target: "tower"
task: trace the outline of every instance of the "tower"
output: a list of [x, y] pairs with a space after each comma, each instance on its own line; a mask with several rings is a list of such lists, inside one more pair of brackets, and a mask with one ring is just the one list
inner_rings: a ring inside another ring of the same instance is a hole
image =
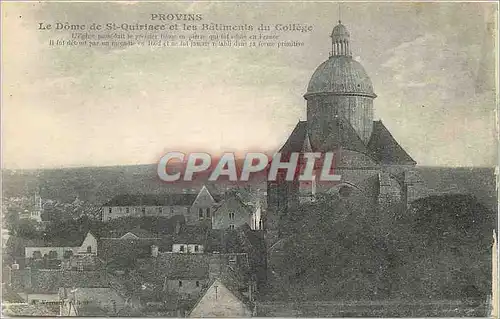
[[330, 36], [331, 40], [331, 51], [328, 59], [319, 66], [313, 74], [304, 97], [307, 102], [307, 115], [308, 129], [313, 147], [320, 148], [326, 143], [330, 144], [326, 147], [341, 147], [344, 142], [339, 135], [334, 141], [328, 139], [330, 135], [340, 129], [343, 121], [349, 123], [363, 142], [368, 143], [372, 132], [373, 124], [373, 101], [376, 96], [373, 90], [372, 82], [361, 64], [353, 59], [351, 51], [350, 35], [346, 27], [340, 22], [334, 27]]
[[352, 58], [350, 33], [340, 20], [330, 33], [331, 49], [328, 59], [319, 65], [313, 73], [304, 96], [307, 109], [307, 121], [299, 121], [280, 151], [283, 162], [292, 152], [303, 153], [310, 152], [323, 153], [334, 152], [334, 167], [341, 180], [335, 185], [318, 182], [305, 185], [296, 180], [288, 181], [279, 178], [275, 181], [268, 181], [268, 208], [266, 214], [266, 240], [269, 247], [278, 241], [291, 235], [295, 218], [290, 218], [295, 206], [316, 200], [316, 194], [340, 195], [344, 200], [360, 201], [368, 207], [387, 206], [403, 200], [411, 201], [418, 197], [417, 187], [419, 183], [418, 176], [413, 176], [411, 169], [417, 164], [408, 153], [401, 147], [381, 121], [374, 121], [373, 101], [376, 97], [371, 80], [362, 65]]

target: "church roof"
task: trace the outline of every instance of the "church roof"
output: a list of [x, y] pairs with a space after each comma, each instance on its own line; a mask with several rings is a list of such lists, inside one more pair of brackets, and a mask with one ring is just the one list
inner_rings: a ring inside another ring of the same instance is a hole
[[[343, 120], [337, 121], [332, 121], [332, 125], [331, 133], [319, 148], [313, 145], [313, 151], [326, 152], [336, 150], [340, 145], [344, 149], [350, 150], [365, 154], [372, 158], [378, 163], [382, 164], [405, 165], [414, 165], [416, 163], [406, 151], [401, 147], [381, 121], [373, 121], [373, 131], [369, 141], [366, 146], [349, 123]], [[296, 152], [301, 152], [307, 135], [307, 121], [299, 121], [287, 140], [279, 152], [281, 153]]]
[[375, 159], [382, 164], [400, 164], [415, 165], [416, 163], [410, 155], [401, 147], [381, 121], [374, 121], [373, 131], [368, 144], [368, 148]]
[[343, 94], [359, 95], [371, 97], [376, 97], [371, 80], [362, 65], [349, 56], [341, 55], [334, 55], [324, 62], [316, 69], [311, 78], [307, 90], [306, 99], [308, 95], [320, 93]]
[[307, 131], [307, 121], [299, 121], [287, 140], [284, 144], [279, 151], [280, 153], [295, 152], [301, 151], [304, 144], [305, 139]]
[[321, 146], [316, 150], [320, 151], [325, 152], [334, 150], [342, 146], [342, 148], [355, 151], [362, 153], [368, 153], [364, 143], [363, 142], [350, 123], [342, 117], [334, 120], [330, 122], [330, 133], [325, 140]]

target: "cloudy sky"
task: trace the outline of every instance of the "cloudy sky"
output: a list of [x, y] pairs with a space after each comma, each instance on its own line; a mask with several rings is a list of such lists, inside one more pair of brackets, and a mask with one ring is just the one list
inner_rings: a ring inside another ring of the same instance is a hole
[[[332, 3], [32, 3], [2, 3], [2, 54], [2, 162], [6, 168], [40, 168], [154, 163], [166, 151], [267, 151], [279, 148], [298, 121], [305, 118], [305, 102], [303, 95], [314, 69], [327, 58], [330, 46], [329, 35], [338, 18], [338, 4]], [[350, 31], [353, 56], [361, 62], [372, 79], [377, 97], [374, 102], [376, 119], [381, 119], [400, 143], [420, 165], [461, 166], [489, 166], [496, 162], [494, 89], [495, 69], [494, 43], [496, 3], [343, 3], [341, 10], [342, 21]], [[120, 49], [48, 47], [48, 39], [67, 39], [65, 32], [37, 31], [38, 22], [103, 23], [148, 23], [150, 13], [202, 13], [204, 23], [247, 24], [301, 23], [314, 26], [312, 33], [281, 34], [282, 39], [294, 39], [304, 42], [304, 47], [279, 49], [223, 48], [199, 49], [129, 47]]]

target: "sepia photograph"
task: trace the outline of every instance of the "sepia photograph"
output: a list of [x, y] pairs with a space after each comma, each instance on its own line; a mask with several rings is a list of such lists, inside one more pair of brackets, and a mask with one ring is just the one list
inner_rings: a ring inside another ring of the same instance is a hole
[[449, 2], [201, 1], [1, 1], [1, 125], [2, 317], [310, 317], [350, 318], [357, 317], [465, 317], [498, 318], [498, 28], [498, 3], [494, 1]]

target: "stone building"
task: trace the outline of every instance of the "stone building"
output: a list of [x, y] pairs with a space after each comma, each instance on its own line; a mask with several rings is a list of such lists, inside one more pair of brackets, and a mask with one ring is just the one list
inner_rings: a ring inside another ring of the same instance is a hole
[[[235, 229], [245, 224], [251, 226], [256, 224], [259, 225], [260, 220], [260, 210], [248, 206], [244, 204], [235, 192], [229, 192], [224, 197], [219, 206], [214, 213], [213, 217], [212, 228], [215, 229]], [[259, 221], [256, 221], [258, 217]]]
[[[373, 103], [376, 96], [370, 78], [361, 64], [352, 58], [349, 32], [340, 20], [331, 33], [331, 51], [328, 59], [314, 71], [304, 96], [307, 107], [307, 120], [299, 122], [279, 152], [283, 161], [293, 152], [306, 153], [304, 152], [334, 153], [334, 173], [341, 176], [341, 180], [335, 183], [327, 183], [316, 181], [309, 183], [301, 183], [297, 180], [288, 182], [278, 177], [277, 181], [268, 181], [268, 206], [265, 225], [272, 245], [286, 230], [286, 221], [289, 210], [303, 202], [312, 200], [320, 193], [327, 193], [332, 196], [348, 197], [355, 193], [362, 193], [364, 200], [380, 207], [385, 207], [397, 203], [408, 203], [423, 195], [420, 179], [415, 169], [416, 162], [399, 144], [381, 121], [374, 121]], [[313, 171], [313, 176], [319, 176], [321, 167]]]
[[61, 242], [60, 245], [54, 245], [53, 243], [40, 241], [38, 242], [32, 242], [25, 247], [25, 257], [28, 259], [42, 259], [45, 255], [51, 259], [61, 260], [67, 258], [71, 256], [84, 255], [96, 255], [97, 253], [98, 242], [96, 237], [90, 232], [88, 232], [78, 245], [72, 246], [63, 246]]
[[102, 206], [102, 221], [107, 221], [118, 218], [127, 217], [141, 217], [152, 216], [163, 217], [184, 216], [187, 224], [204, 224], [211, 225], [212, 216], [214, 205], [218, 202], [204, 185], [197, 194], [190, 193], [174, 194], [166, 194], [158, 195], [154, 194], [134, 195], [125, 194], [116, 196], [108, 202]]

